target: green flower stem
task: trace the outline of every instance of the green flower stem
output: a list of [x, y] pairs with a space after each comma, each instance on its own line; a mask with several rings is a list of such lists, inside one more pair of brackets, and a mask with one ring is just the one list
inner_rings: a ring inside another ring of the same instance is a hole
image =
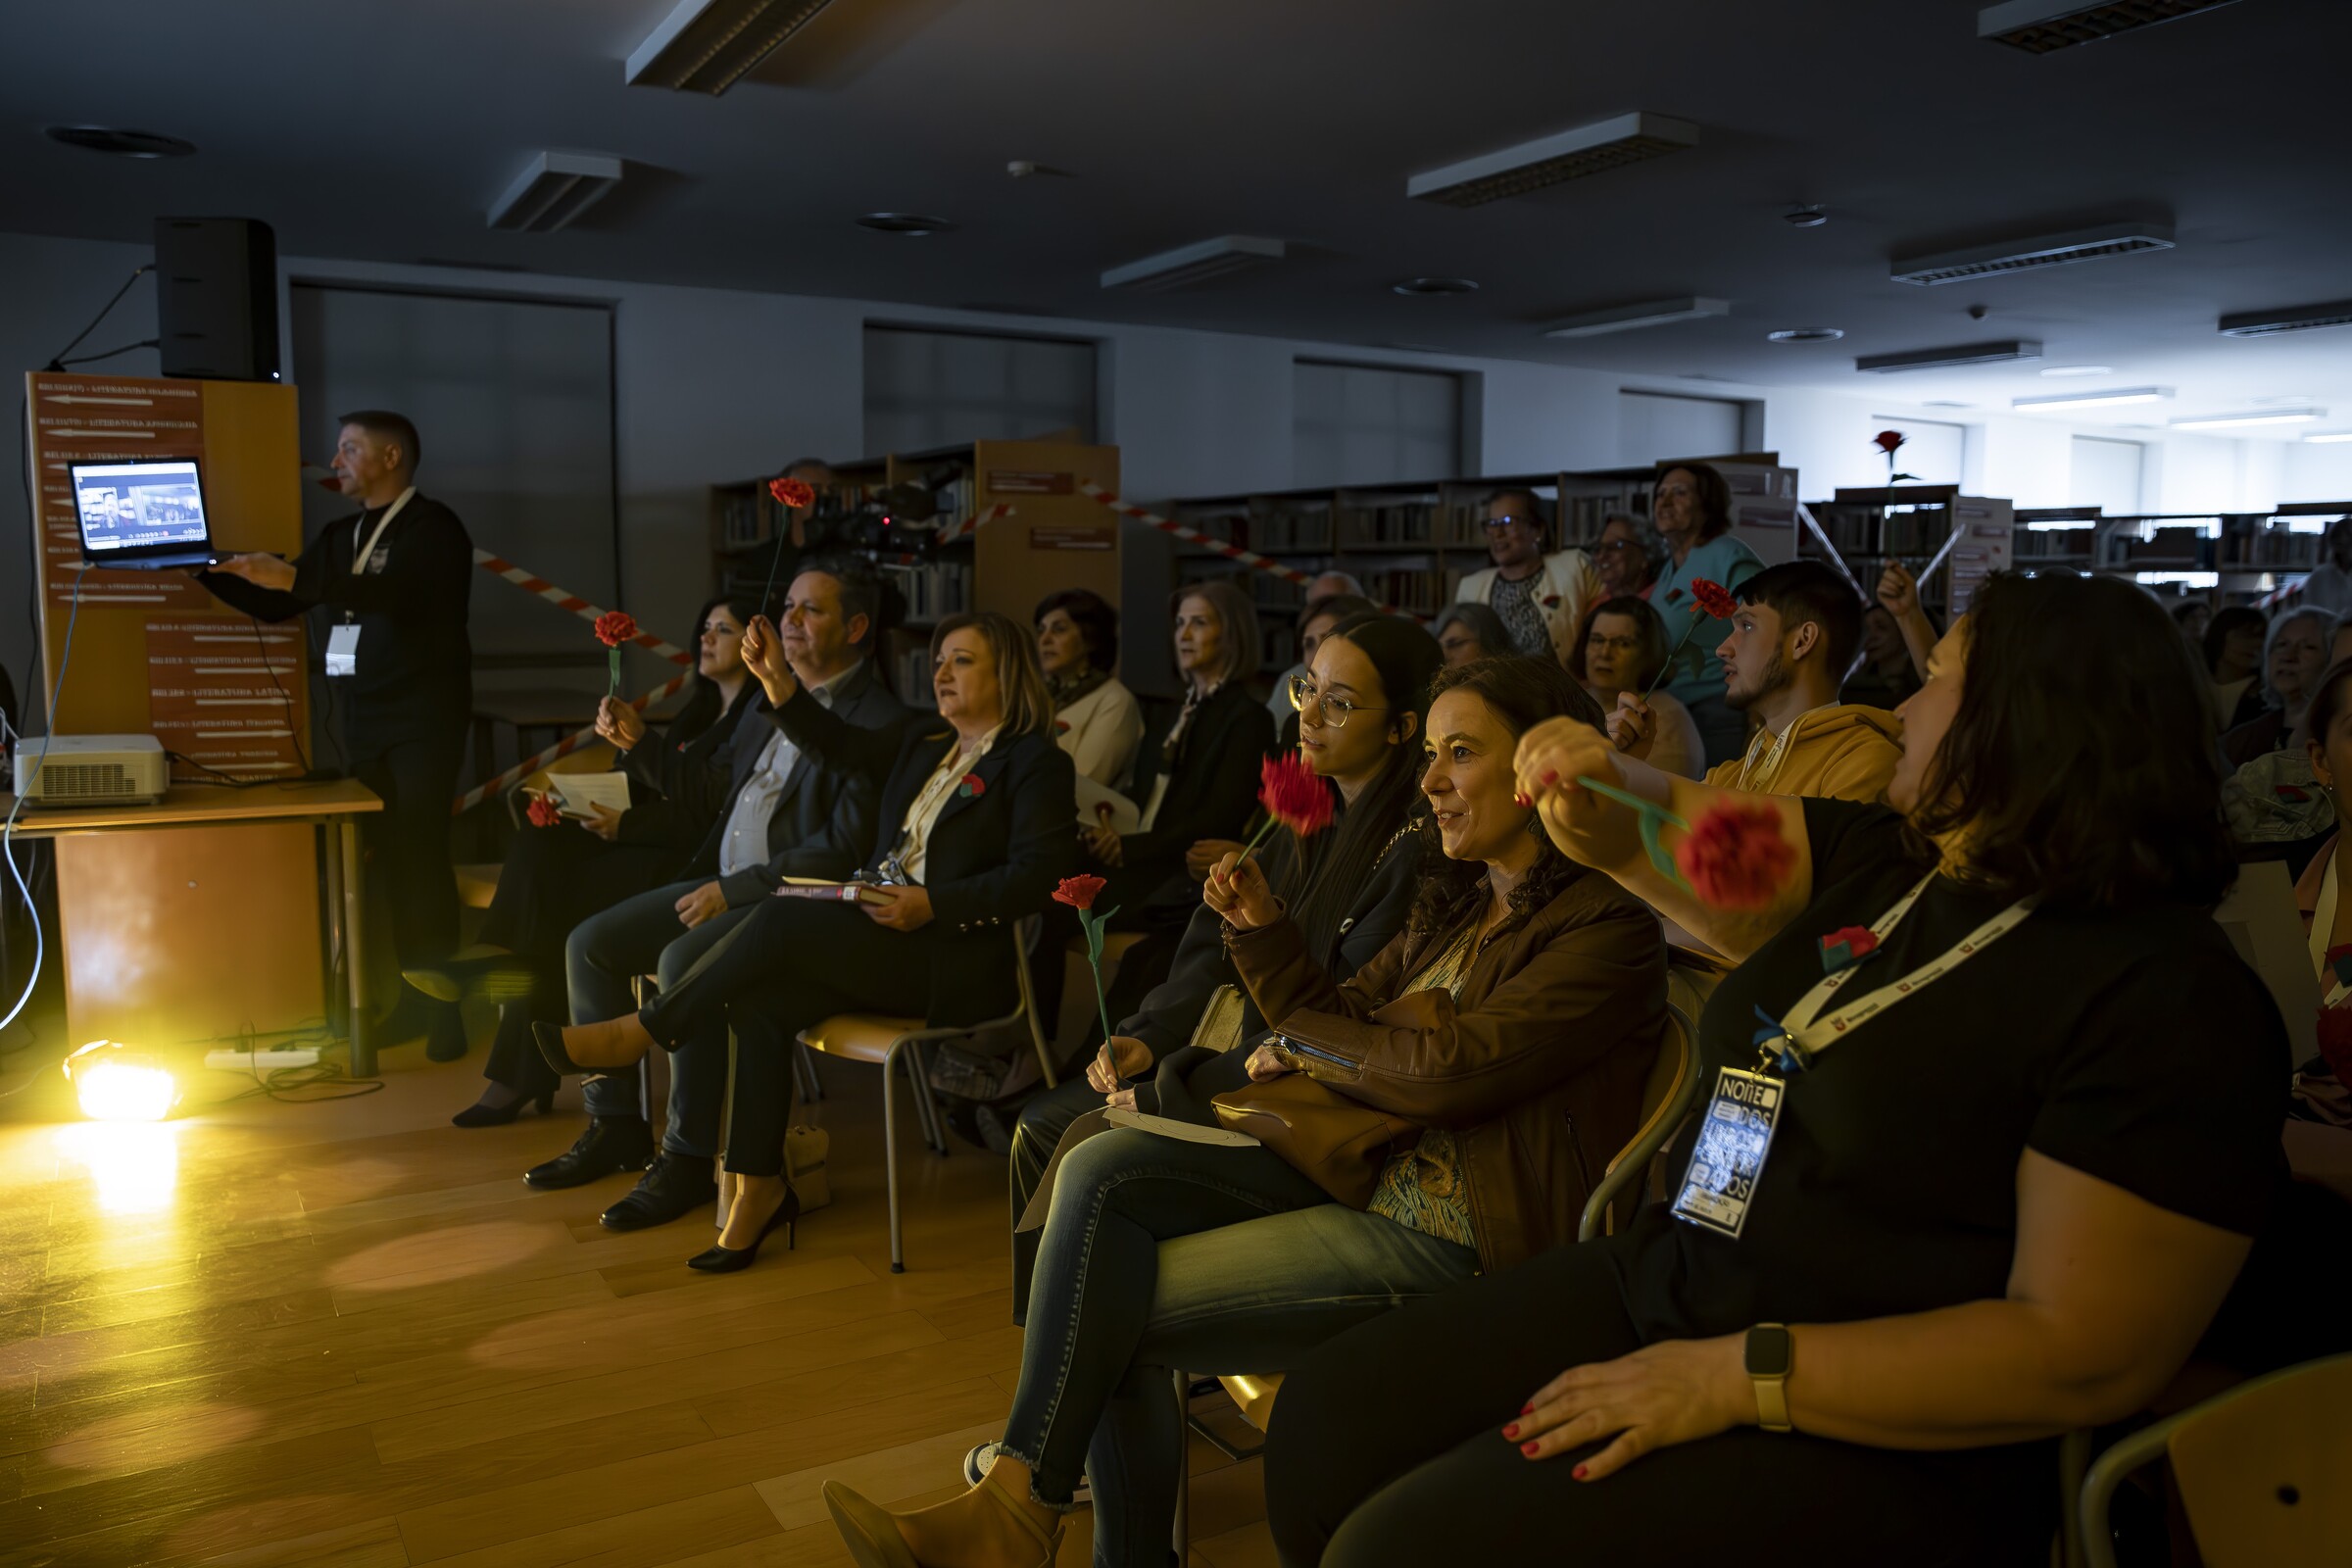
[[1099, 1014], [1102, 1023], [1105, 1044], [1112, 1037], [1101, 968], [1104, 945], [1104, 925], [1115, 909], [1099, 915], [1090, 910], [1080, 910], [1081, 923], [1087, 940], [1090, 971], [1097, 991]]
[[620, 687], [621, 649], [616, 645], [609, 646], [609, 663], [610, 673], [609, 696], [617, 697]]
[[1655, 870], [1679, 886], [1689, 887], [1662, 839], [1662, 828], [1670, 825], [1686, 833], [1690, 832], [1690, 823], [1667, 808], [1634, 795], [1629, 792], [1580, 774], [1573, 781], [1580, 787], [1638, 812], [1642, 843]]
[[1696, 612], [1657, 673], [1641, 694], [1641, 699], [1644, 704], [1672, 672], [1681, 655], [1703, 618], [1711, 622], [1714, 618], [1694, 604], [1693, 608]]
[[1278, 820], [1269, 814], [1266, 821], [1246, 845], [1240, 858], [1245, 860], [1250, 858], [1278, 824]]

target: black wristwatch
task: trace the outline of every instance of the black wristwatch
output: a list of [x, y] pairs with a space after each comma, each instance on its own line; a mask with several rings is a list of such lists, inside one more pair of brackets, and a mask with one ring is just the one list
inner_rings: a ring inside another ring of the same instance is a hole
[[1744, 1366], [1755, 1394], [1759, 1426], [1766, 1432], [1785, 1433], [1791, 1431], [1784, 1385], [1792, 1368], [1793, 1343], [1789, 1329], [1780, 1324], [1759, 1324], [1747, 1331], [1744, 1346]]

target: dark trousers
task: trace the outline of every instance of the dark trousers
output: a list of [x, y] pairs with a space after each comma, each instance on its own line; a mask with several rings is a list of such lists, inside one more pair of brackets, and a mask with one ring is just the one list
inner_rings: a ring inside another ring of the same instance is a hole
[[1625, 1355], [1644, 1343], [1623, 1300], [1611, 1252], [1640, 1238], [1640, 1233], [1554, 1250], [1500, 1275], [1486, 1276], [1366, 1323], [1331, 1341], [1285, 1381], [1271, 1420], [1265, 1477], [1270, 1525], [1284, 1562], [1296, 1568], [1535, 1561], [1626, 1568], [1712, 1563], [1826, 1568], [2039, 1568], [2056, 1525], [2055, 1446], [2043, 1443], [1942, 1452], [1896, 1451], [1747, 1427], [1646, 1454], [1602, 1482], [1577, 1483], [1570, 1471], [1592, 1448], [1531, 1461], [1499, 1434], [1537, 1391], [1567, 1367]]
[[450, 850], [451, 811], [464, 746], [462, 727], [445, 736], [401, 742], [365, 754], [354, 739], [353, 777], [383, 800], [383, 809], [359, 816], [370, 875], [379, 880], [387, 895], [395, 950], [402, 967], [427, 966], [445, 959], [457, 948], [460, 906]]
[[904, 934], [875, 924], [858, 906], [795, 899], [766, 899], [643, 1010], [640, 1017], [655, 1040], [669, 1048], [710, 1031], [732, 1030], [736, 1041], [734, 1087], [727, 1114], [724, 1168], [739, 1175], [773, 1176], [783, 1173], [783, 1145], [792, 1103], [790, 1051], [799, 1032], [835, 1013], [855, 1010], [922, 1015], [930, 1011], [932, 961], [943, 939], [934, 926]]

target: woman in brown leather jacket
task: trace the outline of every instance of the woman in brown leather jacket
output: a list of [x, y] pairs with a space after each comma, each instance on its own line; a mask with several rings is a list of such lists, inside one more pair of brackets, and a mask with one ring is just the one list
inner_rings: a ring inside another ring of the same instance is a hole
[[1344, 984], [1316, 965], [1253, 861], [1221, 861], [1202, 895], [1224, 917], [1235, 964], [1276, 1035], [1255, 1048], [1169, 1056], [1152, 1087], [1161, 1114], [1198, 1121], [1210, 1096], [1304, 1072], [1324, 1087], [1283, 1092], [1389, 1113], [1402, 1129], [1351, 1206], [1267, 1147], [1220, 1147], [1120, 1126], [1063, 1147], [1034, 1279], [1022, 1374], [1005, 1436], [971, 1493], [920, 1512], [896, 1516], [835, 1483], [825, 1489], [835, 1518], [861, 1564], [1046, 1564], [1084, 1468], [1093, 1483], [1095, 1563], [1163, 1562], [1181, 1476], [1182, 1430], [1168, 1373], [1280, 1372], [1335, 1334], [1384, 1311], [1571, 1239], [1590, 1185], [1637, 1126], [1640, 1093], [1664, 1025], [1665, 956], [1658, 919], [1644, 906], [1559, 855], [1517, 795], [1512, 760], [1519, 734], [1562, 713], [1600, 729], [1599, 710], [1550, 662], [1509, 657], [1440, 671], [1423, 730], [1430, 861], [1405, 931]]

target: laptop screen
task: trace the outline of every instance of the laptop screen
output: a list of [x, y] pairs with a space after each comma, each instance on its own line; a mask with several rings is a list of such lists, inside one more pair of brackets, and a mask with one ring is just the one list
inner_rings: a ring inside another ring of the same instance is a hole
[[191, 459], [72, 465], [71, 474], [84, 554], [93, 561], [111, 553], [141, 552], [172, 547], [204, 548], [209, 539], [197, 464]]

